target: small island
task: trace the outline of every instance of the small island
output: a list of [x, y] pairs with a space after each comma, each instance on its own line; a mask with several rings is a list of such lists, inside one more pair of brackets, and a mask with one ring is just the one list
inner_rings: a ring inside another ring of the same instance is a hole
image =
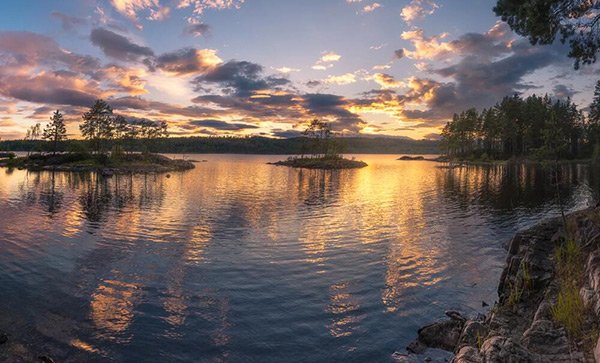
[[287, 166], [297, 168], [336, 170], [343, 169], [353, 169], [362, 168], [368, 166], [365, 162], [352, 159], [343, 158], [342, 153], [346, 145], [339, 139], [332, 139], [332, 130], [330, 124], [315, 118], [309, 124], [307, 128], [303, 133], [305, 137], [301, 146], [300, 155], [294, 157], [290, 157], [286, 160], [270, 163], [270, 165]]
[[34, 154], [24, 157], [17, 157], [6, 159], [0, 159], [0, 167], [5, 167], [23, 169], [35, 171], [49, 170], [56, 171], [72, 171], [77, 172], [92, 171], [99, 172], [104, 175], [120, 174], [159, 173], [174, 171], [183, 171], [192, 169], [195, 167], [193, 163], [189, 161], [178, 159], [173, 159], [157, 154], [143, 154], [139, 153], [126, 155], [118, 158], [109, 157], [108, 155], [95, 155], [79, 152], [73, 152], [53, 155], [43, 154]]
[[403, 156], [399, 158], [396, 160], [405, 161], [417, 161], [424, 160], [426, 159], [422, 156]]
[[347, 159], [340, 157], [329, 158], [325, 157], [317, 158], [303, 158], [291, 157], [286, 160], [269, 164], [274, 165], [287, 166], [296, 168], [319, 169], [349, 169], [362, 168], [368, 166], [368, 164], [362, 161]]
[[[24, 169], [37, 171], [42, 170], [65, 171], [95, 171], [107, 176], [121, 173], [157, 173], [173, 171], [185, 171], [195, 167], [191, 161], [173, 159], [150, 152], [155, 140], [165, 139], [168, 135], [166, 122], [155, 122], [147, 120], [126, 119], [125, 117], [115, 114], [108, 104], [102, 100], [97, 100], [87, 113], [82, 114], [83, 122], [79, 127], [84, 140], [80, 142], [70, 142], [67, 138], [66, 127], [62, 112], [56, 110], [43, 130], [39, 123], [27, 129], [26, 141], [34, 141], [38, 149], [28, 152], [26, 157], [18, 157], [10, 151], [0, 151], [0, 167]], [[142, 150], [138, 152], [132, 152], [135, 144], [140, 145]]]

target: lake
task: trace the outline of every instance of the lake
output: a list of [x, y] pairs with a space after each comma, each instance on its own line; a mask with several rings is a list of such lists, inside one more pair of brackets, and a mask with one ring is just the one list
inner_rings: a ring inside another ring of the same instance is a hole
[[[28, 342], [27, 349], [50, 355], [59, 362], [193, 362], [391, 362], [416, 335], [417, 328], [444, 315], [445, 309], [456, 309], [468, 315], [486, 312], [482, 300], [492, 305], [506, 254], [503, 246], [517, 230], [558, 214], [550, 173], [534, 166], [488, 166], [439, 169], [436, 163], [421, 161], [397, 161], [395, 155], [356, 155], [370, 165], [360, 170], [329, 171], [292, 169], [265, 164], [284, 157], [247, 155], [189, 155], [191, 159], [208, 160], [191, 171], [164, 175], [102, 177], [88, 173], [32, 172], [0, 168], [0, 331], [11, 332], [15, 341]], [[569, 165], [562, 168], [562, 194], [569, 211], [593, 204], [600, 189], [600, 171], [583, 165]]]

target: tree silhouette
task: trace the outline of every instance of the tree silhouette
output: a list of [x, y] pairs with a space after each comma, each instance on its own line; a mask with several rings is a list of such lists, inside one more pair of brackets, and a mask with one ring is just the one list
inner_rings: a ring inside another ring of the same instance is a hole
[[59, 143], [67, 139], [66, 128], [63, 116], [57, 109], [49, 120], [51, 120], [46, 126], [43, 131], [43, 138], [51, 143], [51, 150], [53, 154], [56, 154], [57, 148]]
[[558, 34], [562, 43], [568, 41], [570, 46], [570, 52], [568, 56], [575, 59], [574, 68], [578, 69], [581, 64], [590, 64], [596, 62], [597, 53], [600, 48], [600, 2], [591, 0], [498, 0], [494, 10], [497, 16], [501, 16], [502, 20], [508, 23], [511, 29], [520, 35], [528, 37], [532, 44], [552, 44]]
[[113, 112], [109, 105], [105, 101], [98, 99], [90, 109], [90, 110], [82, 115], [83, 122], [80, 126], [80, 130], [84, 138], [91, 141], [93, 149], [96, 153], [102, 152], [107, 142], [113, 135], [113, 127], [112, 116]]

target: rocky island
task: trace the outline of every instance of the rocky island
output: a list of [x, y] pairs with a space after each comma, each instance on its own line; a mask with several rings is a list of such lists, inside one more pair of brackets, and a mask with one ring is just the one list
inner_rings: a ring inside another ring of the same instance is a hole
[[508, 254], [498, 287], [498, 301], [487, 315], [469, 319], [454, 311], [447, 311], [446, 314], [450, 319], [433, 323], [419, 329], [417, 339], [406, 348], [410, 354], [424, 354], [428, 348], [442, 349], [455, 353], [454, 363], [503, 362], [600, 362], [600, 206], [580, 211], [567, 216], [565, 225], [561, 218], [552, 219], [516, 234], [507, 245]]
[[32, 170], [35, 171], [47, 170], [60, 171], [92, 171], [99, 172], [105, 175], [132, 173], [155, 173], [190, 170], [195, 167], [193, 163], [189, 161], [172, 159], [158, 154], [143, 154], [139, 153], [133, 154], [123, 155], [117, 158], [104, 154], [72, 153], [65, 153], [61, 154], [34, 154], [24, 157], [16, 157], [5, 159], [0, 159], [0, 167], [5, 167]]
[[287, 160], [270, 163], [268, 164], [274, 165], [287, 166], [296, 168], [319, 169], [329, 169], [333, 170], [346, 169], [354, 169], [366, 167], [368, 164], [364, 162], [351, 159], [347, 159], [337, 156], [335, 157], [307, 158], [288, 158]]

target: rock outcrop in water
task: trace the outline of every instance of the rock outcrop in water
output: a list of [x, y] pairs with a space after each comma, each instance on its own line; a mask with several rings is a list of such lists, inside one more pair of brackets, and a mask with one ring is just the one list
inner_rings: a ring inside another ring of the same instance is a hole
[[[437, 348], [454, 352], [454, 363], [508, 362], [600, 362], [599, 318], [600, 314], [600, 208], [596, 207], [571, 214], [567, 218], [568, 235], [560, 218], [552, 219], [516, 234], [507, 245], [508, 255], [500, 280], [498, 290], [499, 301], [488, 314], [477, 319], [467, 319], [454, 312], [446, 312], [451, 319], [437, 322], [421, 328], [418, 332], [418, 338], [406, 348], [411, 352], [421, 354], [428, 348]], [[568, 240], [575, 243], [581, 263], [581, 279], [571, 282], [580, 290], [575, 290], [576, 297], [583, 302], [585, 309], [581, 315], [581, 334], [574, 335], [557, 322], [557, 307], [562, 281], [557, 263], [556, 249], [566, 245]]]

